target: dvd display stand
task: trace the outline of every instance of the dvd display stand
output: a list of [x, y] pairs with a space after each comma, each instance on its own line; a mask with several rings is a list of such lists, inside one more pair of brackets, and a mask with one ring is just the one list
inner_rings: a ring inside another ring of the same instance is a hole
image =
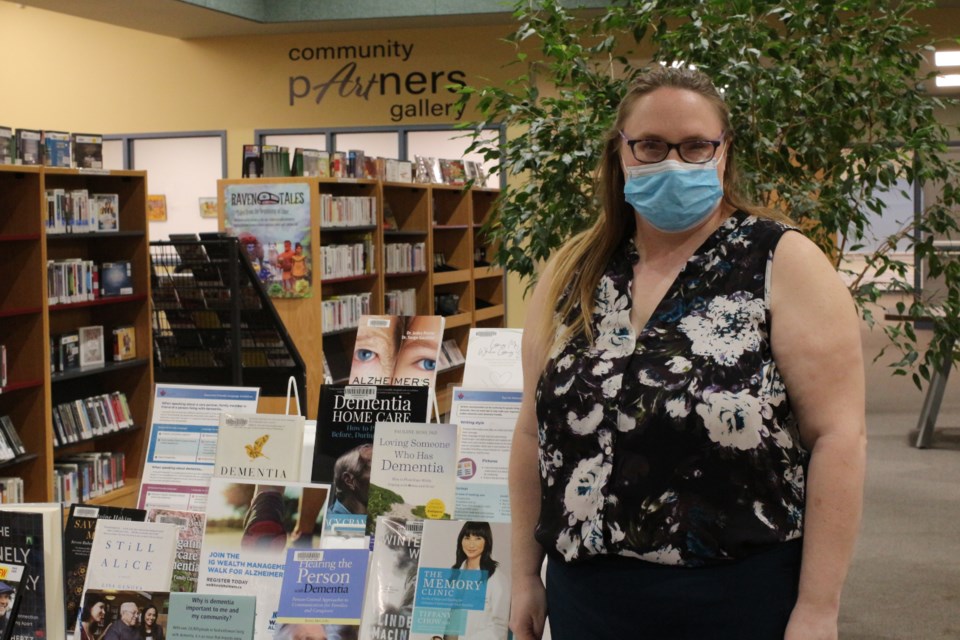
[[294, 376], [301, 394], [305, 393], [306, 368], [300, 354], [286, 330], [271, 300], [260, 285], [253, 266], [237, 240], [219, 234], [183, 235], [172, 234], [170, 241], [153, 242], [150, 246], [153, 300], [154, 354], [155, 375], [158, 382], [192, 384], [209, 384], [260, 387], [264, 396], [285, 396], [288, 378]]

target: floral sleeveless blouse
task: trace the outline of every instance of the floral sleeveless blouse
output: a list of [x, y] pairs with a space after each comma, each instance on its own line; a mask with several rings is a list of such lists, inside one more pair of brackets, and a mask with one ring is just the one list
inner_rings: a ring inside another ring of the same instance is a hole
[[542, 501], [536, 539], [552, 554], [570, 562], [598, 555], [623, 555], [663, 564], [697, 566], [737, 559], [802, 534], [807, 452], [803, 449], [781, 375], [772, 357], [770, 341], [769, 276], [775, 245], [790, 226], [738, 212], [724, 221], [690, 258], [638, 336], [630, 322], [633, 267], [640, 258], [631, 238], [627, 238], [612, 258], [596, 290], [592, 345], [581, 335], [556, 346], [539, 381], [536, 397]]

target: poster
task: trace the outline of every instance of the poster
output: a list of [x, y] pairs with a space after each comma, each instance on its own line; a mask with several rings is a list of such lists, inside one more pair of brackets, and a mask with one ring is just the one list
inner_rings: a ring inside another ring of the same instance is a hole
[[311, 210], [309, 184], [288, 183], [284, 184], [233, 184], [225, 188], [225, 211], [224, 230], [230, 235], [239, 238], [241, 247], [246, 250], [252, 264], [269, 295], [278, 298], [303, 298], [312, 296], [312, 272], [310, 234]]

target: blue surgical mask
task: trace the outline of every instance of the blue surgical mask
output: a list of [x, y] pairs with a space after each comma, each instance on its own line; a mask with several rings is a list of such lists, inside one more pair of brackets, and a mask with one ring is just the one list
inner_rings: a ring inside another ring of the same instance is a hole
[[713, 212], [723, 196], [723, 189], [718, 176], [717, 167], [720, 157], [703, 164], [693, 164], [667, 160], [652, 164], [628, 166], [624, 168], [625, 176], [624, 192], [626, 201], [657, 230], [674, 233], [690, 230], [702, 223]]

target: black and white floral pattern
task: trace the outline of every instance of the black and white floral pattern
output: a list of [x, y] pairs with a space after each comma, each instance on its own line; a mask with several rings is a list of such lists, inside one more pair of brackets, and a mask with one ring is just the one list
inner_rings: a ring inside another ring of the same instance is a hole
[[690, 259], [639, 334], [630, 323], [633, 264], [639, 259], [631, 238], [626, 238], [597, 287], [593, 345], [579, 335], [555, 347], [537, 389], [542, 497], [537, 539], [551, 552], [570, 562], [600, 554], [619, 554], [664, 564], [697, 566], [738, 558], [778, 542], [802, 535], [806, 453], [801, 445], [785, 387], [771, 355], [765, 273], [777, 242], [789, 227], [738, 212], [725, 221]]

